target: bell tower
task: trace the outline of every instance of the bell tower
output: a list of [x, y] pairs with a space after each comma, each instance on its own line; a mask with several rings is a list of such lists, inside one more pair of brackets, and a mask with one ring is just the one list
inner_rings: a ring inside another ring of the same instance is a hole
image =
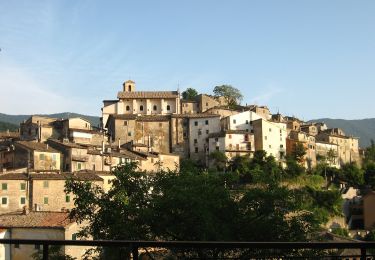
[[124, 82], [123, 85], [123, 91], [126, 92], [134, 92], [135, 90], [135, 82], [131, 80], [128, 80]]

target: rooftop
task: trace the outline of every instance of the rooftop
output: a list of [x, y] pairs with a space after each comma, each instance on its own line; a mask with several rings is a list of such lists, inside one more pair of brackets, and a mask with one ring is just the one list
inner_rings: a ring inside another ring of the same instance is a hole
[[8, 213], [0, 215], [0, 228], [65, 228], [75, 221], [69, 219], [69, 213], [65, 212], [60, 212], [32, 211], [26, 214], [19, 212]]
[[42, 152], [59, 153], [58, 151], [52, 148], [46, 144], [45, 143], [29, 141], [18, 141], [17, 140], [16, 145], [20, 145], [25, 148], [31, 150]]
[[141, 91], [131, 92], [127, 92], [119, 91], [117, 97], [120, 99], [133, 99], [138, 98], [151, 99], [170, 98], [179, 98], [179, 93], [176, 91]]

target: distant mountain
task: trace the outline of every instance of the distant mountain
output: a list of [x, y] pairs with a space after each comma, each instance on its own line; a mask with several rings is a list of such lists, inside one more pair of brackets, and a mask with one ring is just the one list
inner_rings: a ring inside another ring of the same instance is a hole
[[375, 118], [367, 119], [355, 120], [333, 119], [325, 118], [320, 119], [315, 119], [308, 122], [323, 122], [327, 124], [329, 128], [339, 128], [343, 129], [346, 134], [355, 136], [360, 138], [359, 143], [362, 148], [369, 147], [371, 139], [375, 140]]
[[0, 132], [10, 130], [10, 131], [14, 131], [18, 129], [18, 125], [5, 122], [1, 122], [0, 120]]
[[[81, 114], [66, 112], [62, 113], [50, 114], [39, 115], [41, 116], [45, 116], [55, 118], [62, 118], [64, 119], [76, 117], [80, 117], [85, 119], [91, 122], [92, 126], [98, 126], [100, 123], [100, 117], [83, 115]], [[12, 115], [4, 114], [0, 113], [0, 122], [14, 124], [12, 125], [17, 125], [17, 128], [21, 122], [29, 118], [32, 115]]]

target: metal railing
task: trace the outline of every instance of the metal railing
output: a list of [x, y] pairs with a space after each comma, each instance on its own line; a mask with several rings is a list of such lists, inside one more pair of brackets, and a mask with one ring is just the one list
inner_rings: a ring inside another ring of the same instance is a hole
[[345, 249], [357, 249], [361, 254], [349, 255], [330, 255], [324, 254], [311, 257], [307, 256], [282, 256], [277, 254], [272, 256], [262, 255], [254, 257], [239, 258], [233, 257], [236, 259], [359, 259], [364, 260], [375, 259], [375, 255], [368, 254], [370, 249], [375, 249], [375, 242], [221, 242], [215, 241], [203, 242], [181, 241], [140, 241], [118, 240], [46, 240], [24, 239], [0, 239], [0, 244], [17, 245], [42, 245], [42, 252], [43, 260], [49, 260], [49, 250], [50, 246], [84, 246], [114, 248], [129, 248], [133, 259], [139, 259], [140, 249], [144, 248], [163, 249], [167, 249], [172, 250], [176, 249], [193, 250], [201, 250], [205, 249], [210, 250], [214, 249], [219, 250], [232, 250], [236, 249], [245, 250], [258, 250], [258, 254], [262, 250], [316, 250], [321, 251]]

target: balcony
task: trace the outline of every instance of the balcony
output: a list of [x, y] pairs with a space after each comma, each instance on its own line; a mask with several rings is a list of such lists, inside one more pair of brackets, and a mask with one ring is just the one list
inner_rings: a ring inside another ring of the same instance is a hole
[[270, 259], [343, 259], [362, 259], [360, 260], [374, 259], [374, 255], [370, 253], [375, 247], [375, 242], [217, 242], [213, 241], [207, 242], [175, 241], [149, 241], [97, 240], [42, 240], [20, 239], [0, 239], [0, 245], [42, 245], [42, 260], [49, 260], [49, 254], [50, 246], [87, 246], [117, 249], [122, 249], [122, 259], [143, 259], [144, 257], [148, 259], [165, 259], [165, 257], [173, 259]]

